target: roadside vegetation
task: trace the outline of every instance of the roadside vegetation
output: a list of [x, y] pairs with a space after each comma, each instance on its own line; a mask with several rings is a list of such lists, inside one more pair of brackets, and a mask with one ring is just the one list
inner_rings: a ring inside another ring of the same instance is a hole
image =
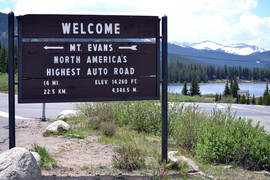
[[7, 93], [8, 91], [8, 74], [6, 73], [1, 74], [0, 72], [0, 92], [4, 92]]
[[[200, 112], [197, 104], [186, 106], [181, 103], [172, 103], [169, 109], [168, 120], [169, 150], [179, 151], [179, 155], [184, 155], [196, 161], [200, 168], [207, 176], [222, 177], [261, 177], [255, 171], [259, 171], [263, 170], [270, 171], [270, 136], [268, 132], [258, 124], [252, 127], [252, 121], [235, 117], [230, 111], [230, 106], [225, 113], [217, 109], [213, 109], [211, 114]], [[66, 119], [71, 125], [71, 131], [60, 134], [67, 137], [74, 137], [83, 138], [92, 134], [99, 135], [98, 142], [114, 145], [116, 154], [113, 158], [113, 162], [114, 168], [126, 171], [132, 171], [136, 170], [145, 175], [153, 175], [156, 177], [165, 177], [172, 172], [177, 173], [182, 176], [186, 176], [187, 168], [185, 164], [180, 164], [172, 166], [166, 166], [161, 160], [161, 109], [159, 101], [130, 101], [126, 102], [81, 103], [77, 108], [82, 112], [78, 116]], [[234, 168], [227, 169], [225, 165], [229, 165]]]
[[56, 160], [52, 157], [51, 156], [47, 151], [45, 147], [42, 147], [35, 144], [32, 149], [32, 151], [36, 152], [40, 155], [41, 159], [39, 164], [42, 169], [50, 169], [58, 166]]
[[[8, 93], [8, 74], [6, 73], [1, 73], [0, 71], [0, 92], [7, 93]], [[17, 89], [18, 89], [16, 85], [15, 87], [15, 94], [17, 94]], [[17, 78], [17, 73], [15, 76], [15, 81], [19, 80]]]

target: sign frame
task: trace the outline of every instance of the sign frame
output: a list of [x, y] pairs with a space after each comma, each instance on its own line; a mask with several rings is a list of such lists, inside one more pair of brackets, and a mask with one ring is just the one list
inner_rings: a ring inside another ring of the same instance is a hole
[[[100, 17], [104, 20], [107, 16], [110, 19], [116, 18], [129, 19], [134, 19], [138, 18], [139, 20], [148, 19], [148, 18], [153, 19], [159, 19], [155, 23], [156, 28], [155, 30], [155, 46], [156, 52], [155, 54], [156, 58], [155, 62], [156, 66], [156, 77], [155, 94], [150, 96], [144, 96], [140, 95], [131, 97], [127, 95], [126, 97], [94, 97], [72, 98], [68, 97], [53, 99], [46, 99], [46, 97], [37, 99], [31, 98], [33, 99], [23, 99], [23, 90], [24, 92], [23, 85], [23, 58], [22, 60], [23, 52], [23, 48], [22, 46], [24, 42], [25, 37], [23, 37], [25, 33], [23, 30], [23, 24], [22, 17], [47, 17], [52, 18], [56, 15], [27, 15], [23, 16], [19, 16], [18, 19], [18, 60], [18, 77], [19, 81], [18, 86], [19, 84], [18, 91], [18, 103], [48, 103], [53, 102], [51, 103], [60, 102], [87, 102], [110, 101], [125, 101], [130, 100], [128, 101], [141, 100], [159, 100], [160, 98], [160, 39], [160, 19], [156, 16], [109, 16], [103, 15], [99, 16], [95, 15], [57, 15], [61, 17], [67, 17], [64, 19], [68, 19], [68, 17], [92, 17]], [[39, 38], [57, 38], [57, 36], [50, 36], [46, 35]], [[144, 38], [149, 37], [153, 37], [153, 33], [149, 34], [147, 31]], [[31, 36], [27, 33], [26, 38], [36, 38], [36, 35]], [[143, 36], [139, 33], [139, 35], [135, 35], [135, 38], [142, 38]], [[128, 37], [132, 38], [133, 35], [129, 36], [130, 35], [126, 34], [122, 37], [128, 38]], [[70, 43], [80, 43], [80, 41], [72, 41], [73, 42], [63, 41]], [[61, 41], [51, 40], [50, 42], [60, 43]], [[106, 38], [106, 36], [102, 37], [98, 36], [93, 37], [100, 37], [97, 39]], [[75, 38], [72, 35], [72, 40]], [[60, 36], [59, 38], [64, 38]], [[111, 37], [107, 39], [112, 39]], [[125, 25], [128, 27], [129, 25]], [[38, 32], [35, 33], [38, 34]]]

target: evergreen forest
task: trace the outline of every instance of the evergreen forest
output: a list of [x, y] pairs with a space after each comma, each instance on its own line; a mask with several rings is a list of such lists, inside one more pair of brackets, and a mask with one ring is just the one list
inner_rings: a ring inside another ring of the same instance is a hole
[[192, 82], [192, 79], [196, 79], [199, 83], [204, 82], [219, 80], [228, 79], [232, 79], [239, 78], [239, 80], [250, 80], [265, 81], [270, 79], [270, 70], [261, 68], [255, 68], [251, 69], [246, 67], [238, 66], [231, 66], [227, 67], [226, 63], [223, 67], [221, 66], [216, 66], [210, 65], [204, 66], [200, 64], [196, 64], [190, 63], [190, 64], [178, 62], [176, 62], [176, 63], [168, 65], [168, 82], [171, 83], [184, 83], [185, 81], [188, 83]]

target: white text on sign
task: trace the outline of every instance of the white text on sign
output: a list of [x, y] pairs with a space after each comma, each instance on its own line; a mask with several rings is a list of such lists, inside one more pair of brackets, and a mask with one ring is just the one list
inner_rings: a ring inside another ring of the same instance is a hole
[[71, 23], [65, 22], [67, 23], [62, 23], [62, 30], [63, 34], [120, 34], [120, 23], [95, 23], [97, 24], [91, 23], [87, 24], [81, 23]]

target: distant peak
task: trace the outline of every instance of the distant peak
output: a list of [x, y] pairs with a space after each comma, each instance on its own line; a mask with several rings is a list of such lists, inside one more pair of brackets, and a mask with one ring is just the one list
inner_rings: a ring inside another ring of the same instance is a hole
[[200, 50], [207, 50], [220, 51], [232, 54], [241, 55], [249, 55], [255, 53], [267, 51], [254, 45], [250, 45], [243, 43], [239, 43], [227, 45], [225, 45], [211, 41], [207, 40], [197, 43], [181, 42], [173, 42], [171, 43], [182, 47], [188, 47]]

